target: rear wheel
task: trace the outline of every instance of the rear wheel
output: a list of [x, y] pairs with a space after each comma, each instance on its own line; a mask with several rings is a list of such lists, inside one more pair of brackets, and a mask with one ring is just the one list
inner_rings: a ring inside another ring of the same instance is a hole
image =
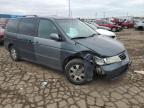
[[0, 45], [3, 45], [4, 43], [4, 41], [2, 37], [0, 40]]
[[139, 25], [138, 30], [144, 30], [144, 27], [140, 26]]
[[18, 53], [15, 47], [13, 46], [12, 46], [9, 48], [10, 56], [14, 61], [18, 61], [19, 60]]
[[84, 71], [84, 61], [81, 59], [74, 59], [70, 61], [69, 61], [65, 67], [66, 76], [69, 81], [74, 84], [78, 85], [85, 84], [87, 82], [86, 79]]

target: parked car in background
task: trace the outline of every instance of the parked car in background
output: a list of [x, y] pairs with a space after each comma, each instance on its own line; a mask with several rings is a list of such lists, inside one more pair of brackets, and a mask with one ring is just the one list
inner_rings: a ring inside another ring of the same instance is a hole
[[4, 31], [5, 31], [4, 27], [0, 26], [0, 44], [3, 44], [4, 40]]
[[120, 20], [119, 18], [110, 18], [112, 19], [108, 19], [115, 24], [117, 24], [121, 21]]
[[5, 27], [9, 19], [10, 18], [0, 18], [0, 26], [1, 26]]
[[140, 30], [144, 30], [144, 20], [139, 20], [141, 21], [137, 21], [134, 26], [135, 29]]
[[95, 21], [81, 21], [84, 22], [95, 25], [98, 29], [103, 29], [111, 31], [111, 29], [109, 27], [103, 26], [98, 25]]
[[115, 39], [116, 39], [116, 34], [113, 32], [103, 29], [98, 28], [95, 24], [96, 23], [91, 24], [89, 23], [85, 23], [94, 30], [100, 35], [109, 37]]
[[111, 22], [109, 22], [105, 20], [96, 20], [96, 22], [99, 26], [103, 26], [108, 27], [112, 30], [110, 31], [116, 32], [117, 31], [121, 31], [122, 29], [122, 27], [114, 24]]
[[112, 22], [116, 25], [122, 26], [121, 27], [126, 29], [131, 28], [135, 27], [134, 26], [134, 22], [130, 20], [124, 19], [112, 18], [111, 21]]
[[95, 23], [91, 23], [94, 25], [99, 29], [110, 30], [108, 31], [112, 30], [108, 27], [103, 26], [99, 26], [99, 25]]
[[125, 21], [121, 23], [119, 23], [120, 26], [126, 29], [131, 28], [135, 27], [134, 26], [134, 22], [132, 21]]
[[[16, 61], [20, 59], [29, 61], [40, 64], [59, 70], [64, 71], [69, 81], [75, 84], [84, 84], [92, 79], [94, 73], [98, 73], [104, 75], [108, 78], [114, 78], [124, 73], [128, 70], [130, 61], [128, 54], [125, 48], [122, 43], [116, 40], [110, 38], [106, 38], [102, 36], [96, 35], [96, 32], [84, 23], [76, 19], [72, 18], [47, 17], [46, 17], [31, 17], [27, 18], [23, 18], [11, 19], [8, 23], [6, 28], [5, 37], [5, 41], [4, 43], [6, 48], [9, 52], [12, 59]], [[94, 68], [88, 68], [92, 66]], [[91, 78], [90, 76], [91, 73]]]

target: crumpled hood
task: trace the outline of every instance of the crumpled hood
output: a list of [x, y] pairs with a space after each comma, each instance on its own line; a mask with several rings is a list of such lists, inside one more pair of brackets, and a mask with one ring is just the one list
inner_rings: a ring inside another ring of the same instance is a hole
[[125, 49], [125, 48], [122, 43], [116, 40], [114, 40], [108, 37], [104, 37], [100, 35], [101, 36], [97, 36], [81, 39], [75, 39], [75, 42], [84, 46], [88, 48], [89, 49], [93, 50], [94, 51], [98, 54], [102, 56], [111, 57], [109, 56], [114, 56], [124, 51]]
[[116, 34], [110, 31], [102, 29], [97, 29], [96, 31], [100, 34], [106, 36], [116, 36]]

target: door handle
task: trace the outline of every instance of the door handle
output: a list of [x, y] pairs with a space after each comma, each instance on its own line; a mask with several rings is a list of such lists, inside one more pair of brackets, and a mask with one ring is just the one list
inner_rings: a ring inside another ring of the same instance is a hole
[[31, 40], [28, 40], [30, 44], [31, 43], [35, 43]]

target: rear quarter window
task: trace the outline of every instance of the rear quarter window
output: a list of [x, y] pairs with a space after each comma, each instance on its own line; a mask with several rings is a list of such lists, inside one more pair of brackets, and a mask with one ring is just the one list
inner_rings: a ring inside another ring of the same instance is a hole
[[37, 19], [29, 18], [24, 18], [26, 19], [21, 19], [19, 26], [19, 33], [22, 34], [26, 35], [35, 36], [36, 34], [36, 25]]
[[18, 26], [19, 20], [9, 20], [7, 24], [6, 30], [9, 32], [17, 33], [15, 32], [17, 32], [17, 28]]

